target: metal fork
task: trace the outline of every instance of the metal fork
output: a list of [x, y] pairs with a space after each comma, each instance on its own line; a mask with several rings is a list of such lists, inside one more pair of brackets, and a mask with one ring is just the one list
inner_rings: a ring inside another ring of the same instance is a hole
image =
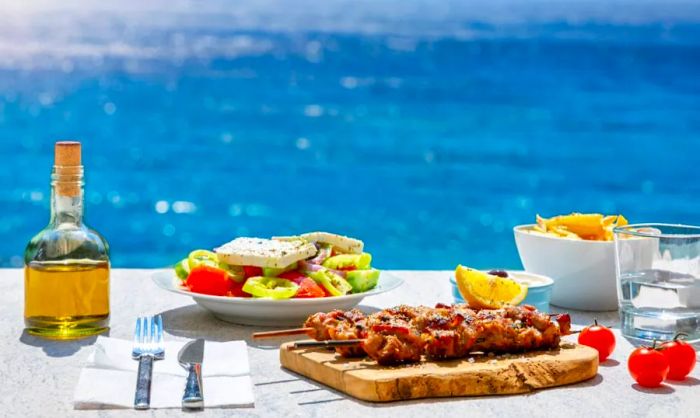
[[138, 410], [150, 409], [150, 394], [153, 362], [164, 358], [163, 328], [161, 314], [154, 317], [139, 317], [137, 320], [134, 335], [134, 344], [132, 354], [132, 358], [139, 361], [136, 390], [134, 404], [134, 408]]

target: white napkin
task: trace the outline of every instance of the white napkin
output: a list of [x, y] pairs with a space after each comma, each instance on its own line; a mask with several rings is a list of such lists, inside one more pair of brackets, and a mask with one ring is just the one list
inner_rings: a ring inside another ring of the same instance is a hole
[[[98, 337], [94, 346], [95, 350], [89, 357], [86, 367], [82, 370], [74, 396], [74, 409], [84, 409], [133, 408], [138, 361], [131, 359], [132, 342], [113, 338]], [[206, 341], [202, 368], [203, 392], [205, 408], [216, 407], [222, 408], [252, 406], [254, 402], [246, 345], [244, 341], [220, 342], [212, 342]], [[165, 342], [165, 359], [154, 362], [151, 390], [151, 408], [181, 408], [181, 401], [184, 390], [187, 373], [178, 363], [177, 354], [186, 342]]]

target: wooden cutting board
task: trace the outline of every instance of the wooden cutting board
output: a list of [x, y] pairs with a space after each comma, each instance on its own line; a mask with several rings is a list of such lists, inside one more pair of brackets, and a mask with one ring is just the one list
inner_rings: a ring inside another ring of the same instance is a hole
[[560, 349], [494, 357], [474, 356], [472, 362], [467, 359], [441, 361], [425, 361], [418, 364], [392, 367], [380, 366], [368, 359], [346, 359], [324, 349], [292, 349], [292, 343], [287, 343], [280, 348], [280, 359], [283, 367], [362, 400], [376, 402], [386, 402], [419, 398], [494, 395], [526, 393], [539, 389], [571, 384], [592, 378], [597, 374], [598, 362], [598, 352], [589, 347], [563, 342]]

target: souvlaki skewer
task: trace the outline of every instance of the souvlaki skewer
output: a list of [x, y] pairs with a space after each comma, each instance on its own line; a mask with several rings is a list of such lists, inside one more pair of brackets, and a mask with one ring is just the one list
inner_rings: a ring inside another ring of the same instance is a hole
[[[501, 309], [486, 309], [474, 310], [465, 305], [439, 305], [434, 308], [423, 306], [414, 307], [402, 305], [369, 315], [365, 315], [357, 309], [314, 314], [308, 318], [301, 329], [284, 331], [284, 335], [293, 335], [301, 332], [318, 341], [332, 341], [324, 345], [334, 347], [339, 354], [346, 357], [368, 356], [383, 365], [419, 362], [423, 356], [432, 359], [462, 358], [474, 352], [488, 352], [509, 353], [558, 348], [561, 337], [570, 333], [570, 318], [568, 314], [560, 314], [553, 317], [527, 306], [508, 306]], [[271, 336], [259, 332], [255, 337]]]

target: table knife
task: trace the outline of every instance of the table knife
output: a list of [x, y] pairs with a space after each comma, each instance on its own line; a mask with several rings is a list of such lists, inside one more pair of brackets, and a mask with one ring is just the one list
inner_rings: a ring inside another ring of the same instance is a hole
[[182, 400], [182, 408], [187, 410], [200, 409], [204, 409], [204, 404], [202, 388], [202, 380], [201, 369], [203, 358], [205, 341], [202, 338], [189, 342], [178, 352], [178, 360], [180, 364], [188, 373], [186, 384]]

